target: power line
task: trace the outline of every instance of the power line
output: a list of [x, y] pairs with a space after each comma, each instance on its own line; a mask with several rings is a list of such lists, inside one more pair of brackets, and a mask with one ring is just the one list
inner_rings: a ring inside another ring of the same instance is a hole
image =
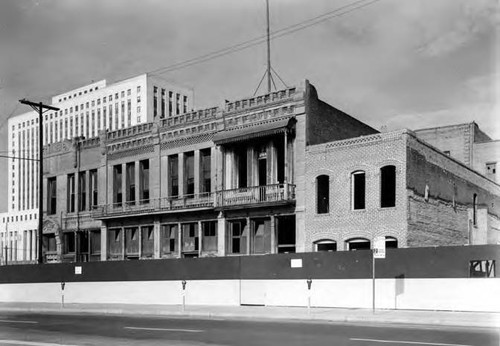
[[2, 158], [15, 159], [20, 160], [35, 161], [39, 161], [39, 159], [29, 158], [18, 157], [14, 156], [4, 155], [0, 155], [0, 158]]
[[[358, 0], [318, 16], [309, 19], [286, 27], [275, 31], [271, 33], [271, 39], [279, 38], [320, 23], [333, 18], [342, 16], [373, 4], [382, 0], [374, 0], [370, 1], [362, 0]], [[187, 60], [150, 71], [151, 74], [162, 74], [184, 68], [210, 60], [229, 54], [237, 52], [266, 42], [267, 38], [267, 34], [228, 47]]]

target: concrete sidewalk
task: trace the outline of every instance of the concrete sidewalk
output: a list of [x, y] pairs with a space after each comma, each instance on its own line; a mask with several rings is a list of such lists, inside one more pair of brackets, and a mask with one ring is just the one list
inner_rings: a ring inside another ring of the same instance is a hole
[[333, 322], [342, 323], [406, 324], [446, 326], [454, 327], [493, 328], [500, 330], [500, 313], [439, 311], [405, 310], [378, 310], [374, 313], [369, 309], [321, 308], [287, 307], [241, 306], [186, 306], [184, 310], [180, 305], [149, 305], [115, 304], [65, 304], [64, 309], [61, 304], [51, 303], [0, 303], [0, 312], [7, 311], [45, 313], [72, 313], [136, 315], [160, 316], [182, 318], [217, 319], [240, 319], [288, 321], [295, 321], [323, 323]]

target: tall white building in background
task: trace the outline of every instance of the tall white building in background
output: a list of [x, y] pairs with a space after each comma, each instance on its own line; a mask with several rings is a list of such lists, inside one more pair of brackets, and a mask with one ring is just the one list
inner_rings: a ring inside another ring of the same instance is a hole
[[[97, 137], [100, 130], [112, 131], [188, 112], [193, 108], [193, 93], [191, 89], [175, 85], [157, 76], [144, 74], [108, 85], [105, 79], [52, 97], [52, 105], [59, 108], [59, 111], [49, 111], [44, 114], [43, 124], [44, 128], [44, 145], [80, 136], [87, 138]], [[35, 261], [37, 256], [38, 200], [38, 116], [35, 110], [9, 118], [8, 124], [8, 152], [10, 157], [8, 161], [8, 211], [0, 214], [0, 263], [11, 262], [24, 262]]]

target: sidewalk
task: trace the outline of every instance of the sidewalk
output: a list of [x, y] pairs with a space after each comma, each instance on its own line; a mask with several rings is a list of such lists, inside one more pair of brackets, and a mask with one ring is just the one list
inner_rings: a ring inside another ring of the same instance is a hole
[[493, 328], [500, 329], [500, 313], [466, 312], [438, 311], [406, 310], [378, 310], [374, 313], [369, 309], [321, 308], [314, 308], [292, 307], [237, 306], [196, 306], [190, 305], [183, 308], [177, 305], [142, 305], [120, 304], [66, 304], [63, 309], [60, 304], [52, 303], [0, 303], [0, 312], [5, 311], [48, 313], [73, 313], [133, 315], [166, 316], [182, 318], [217, 319], [240, 319], [288, 321], [326, 323], [330, 322], [345, 323], [406, 324], [484, 328]]

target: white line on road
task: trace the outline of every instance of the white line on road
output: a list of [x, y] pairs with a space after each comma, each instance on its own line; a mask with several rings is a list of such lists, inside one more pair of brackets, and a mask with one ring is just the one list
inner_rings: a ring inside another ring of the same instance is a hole
[[19, 340], [0, 340], [0, 345], [6, 344], [9, 345], [14, 345], [33, 346], [77, 346], [75, 345], [60, 344], [52, 343], [38, 342], [34, 342]]
[[354, 338], [350, 338], [350, 340], [355, 341], [372, 342], [381, 343], [385, 343], [406, 344], [422, 345], [443, 346], [473, 346], [471, 345], [460, 344], [440, 343], [426, 342], [410, 341], [390, 340], [368, 339]]
[[139, 327], [124, 327], [124, 329], [139, 330], [158, 331], [164, 331], [177, 332], [196, 333], [200, 333], [205, 331], [203, 330], [183, 329], [177, 329], [159, 328]]
[[16, 323], [33, 324], [37, 324], [40, 322], [35, 321], [31, 321], [15, 320], [0, 320], [0, 323]]

